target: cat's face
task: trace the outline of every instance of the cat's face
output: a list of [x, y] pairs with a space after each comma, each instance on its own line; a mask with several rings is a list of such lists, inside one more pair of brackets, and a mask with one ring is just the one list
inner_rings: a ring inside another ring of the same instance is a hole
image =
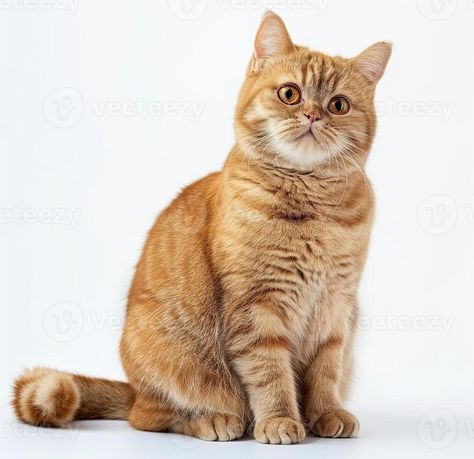
[[236, 124], [237, 141], [246, 154], [284, 166], [304, 170], [310, 170], [339, 158], [364, 163], [374, 135], [375, 127], [375, 115], [373, 101], [375, 85], [382, 75], [390, 54], [390, 45], [383, 43], [376, 44], [354, 59], [332, 57], [293, 45], [281, 19], [273, 13], [267, 13], [263, 20], [256, 38], [256, 50], [241, 92], [237, 109]]

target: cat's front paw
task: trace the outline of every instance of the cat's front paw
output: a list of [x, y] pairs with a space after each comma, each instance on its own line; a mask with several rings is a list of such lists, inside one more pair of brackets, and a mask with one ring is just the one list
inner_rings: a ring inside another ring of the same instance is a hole
[[359, 423], [356, 417], [347, 411], [340, 409], [339, 410], [331, 411], [322, 415], [315, 421], [311, 427], [311, 431], [317, 436], [335, 438], [352, 438], [357, 436], [359, 429]]
[[256, 440], [261, 443], [279, 444], [283, 444], [285, 445], [299, 443], [305, 439], [305, 430], [303, 424], [299, 421], [284, 417], [277, 417], [256, 423], [254, 434]]

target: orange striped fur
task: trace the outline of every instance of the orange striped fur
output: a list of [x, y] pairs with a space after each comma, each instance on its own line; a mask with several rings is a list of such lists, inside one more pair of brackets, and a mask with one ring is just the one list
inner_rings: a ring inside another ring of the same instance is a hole
[[326, 437], [355, 437], [359, 421], [342, 406], [349, 387], [352, 365], [352, 346], [358, 313], [357, 290], [368, 246], [373, 210], [372, 190], [363, 170], [375, 132], [374, 91], [390, 56], [390, 44], [378, 43], [354, 58], [331, 57], [293, 44], [280, 17], [270, 12], [265, 15], [256, 37], [256, 46], [237, 105], [235, 121], [236, 143], [222, 169], [190, 185], [162, 212], [149, 234], [130, 291], [120, 354], [129, 384], [72, 375], [48, 369], [34, 369], [16, 380], [13, 404], [17, 415], [23, 422], [47, 426], [62, 426], [73, 419], [112, 418], [128, 419], [132, 426], [140, 430], [178, 432], [208, 440], [230, 440], [241, 437], [249, 426], [258, 442], [287, 444], [302, 442], [307, 432]]

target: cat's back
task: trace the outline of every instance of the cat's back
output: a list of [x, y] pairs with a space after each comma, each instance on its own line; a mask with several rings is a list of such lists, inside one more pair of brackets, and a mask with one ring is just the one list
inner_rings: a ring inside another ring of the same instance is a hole
[[195, 234], [205, 229], [205, 224], [213, 211], [212, 207], [214, 203], [221, 178], [222, 172], [218, 171], [210, 174], [196, 181], [185, 187], [171, 203], [162, 212], [158, 217], [151, 232], [161, 229], [164, 225], [169, 228], [171, 226], [179, 233]]
[[161, 239], [164, 234], [169, 238], [175, 240], [175, 242], [205, 233], [207, 230], [206, 226], [214, 211], [215, 200], [222, 173], [219, 171], [210, 174], [200, 179], [185, 187], [171, 203], [160, 214], [150, 232], [151, 238], [157, 237]]
[[162, 281], [169, 280], [171, 273], [179, 274], [172, 282], [177, 282], [186, 273], [190, 270], [197, 271], [206, 271], [206, 267], [200, 265], [202, 260], [207, 258], [207, 247], [206, 240], [209, 230], [209, 225], [215, 211], [216, 201], [222, 173], [218, 171], [210, 174], [185, 187], [168, 206], [158, 216], [148, 235], [140, 260], [138, 264], [134, 281], [132, 285], [132, 291], [159, 288]]

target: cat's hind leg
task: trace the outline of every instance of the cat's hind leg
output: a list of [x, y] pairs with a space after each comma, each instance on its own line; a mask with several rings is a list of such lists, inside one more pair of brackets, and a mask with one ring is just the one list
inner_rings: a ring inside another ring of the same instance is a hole
[[171, 425], [179, 420], [175, 410], [168, 404], [156, 397], [152, 397], [139, 394], [136, 399], [134, 404], [130, 412], [128, 420], [132, 427], [138, 430], [158, 432], [168, 431]]
[[139, 430], [161, 432], [165, 431], [179, 433], [210, 441], [229, 441], [242, 437], [245, 431], [245, 421], [239, 417], [232, 414], [218, 413], [187, 415], [183, 414], [181, 410], [175, 409], [167, 403], [155, 397], [139, 395], [136, 400], [129, 417], [129, 421], [132, 426]]
[[196, 437], [203, 440], [214, 441], [229, 441], [241, 438], [244, 435], [246, 426], [244, 420], [232, 414], [216, 413], [191, 416], [184, 419], [177, 423], [171, 426], [170, 431]]

